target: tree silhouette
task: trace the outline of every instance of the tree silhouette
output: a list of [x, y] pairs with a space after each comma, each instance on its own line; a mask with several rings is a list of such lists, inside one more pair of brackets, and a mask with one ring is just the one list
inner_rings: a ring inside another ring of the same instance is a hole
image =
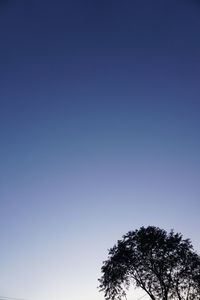
[[142, 227], [138, 230], [132, 231], [123, 236], [122, 240], [118, 240], [117, 244], [109, 250], [109, 255], [107, 260], [103, 262], [102, 270], [102, 276], [99, 280], [100, 284], [100, 291], [104, 291], [105, 298], [112, 300], [120, 299], [126, 295], [126, 290], [132, 285], [143, 289], [149, 296], [153, 300], [200, 300], [200, 257], [194, 252], [193, 247], [189, 239], [184, 239], [180, 233], [175, 233], [172, 229], [168, 234], [166, 231], [154, 226], [149, 226], [148, 228]]

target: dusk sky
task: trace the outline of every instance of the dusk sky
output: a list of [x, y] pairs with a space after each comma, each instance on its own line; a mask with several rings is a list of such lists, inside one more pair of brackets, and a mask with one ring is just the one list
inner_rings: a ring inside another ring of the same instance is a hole
[[[192, 240], [196, 250], [200, 249], [200, 46], [200, 2], [196, 0], [100, 0], [59, 0], [55, 1], [39, 0], [0, 0], [0, 213], [0, 240], [1, 244], [0, 261], [0, 296], [23, 298], [30, 300], [104, 300], [97, 288], [102, 263], [107, 257], [107, 250], [124, 234], [141, 226], [154, 225], [167, 230], [172, 228]], [[144, 292], [130, 295], [129, 300], [135, 300]]]

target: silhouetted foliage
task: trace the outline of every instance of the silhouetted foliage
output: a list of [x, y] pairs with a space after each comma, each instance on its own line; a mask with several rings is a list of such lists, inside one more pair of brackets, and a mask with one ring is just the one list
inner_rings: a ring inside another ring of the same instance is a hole
[[114, 300], [119, 299], [126, 295], [126, 290], [132, 285], [143, 289], [149, 296], [153, 300], [200, 300], [200, 257], [194, 252], [193, 247], [189, 239], [184, 239], [180, 233], [174, 233], [173, 230], [168, 233], [160, 228], [150, 226], [146, 228], [142, 227], [138, 230], [128, 232], [114, 247], [109, 250], [109, 258], [103, 263], [102, 270], [102, 277], [99, 279], [100, 283], [100, 291], [104, 291], [106, 299]]

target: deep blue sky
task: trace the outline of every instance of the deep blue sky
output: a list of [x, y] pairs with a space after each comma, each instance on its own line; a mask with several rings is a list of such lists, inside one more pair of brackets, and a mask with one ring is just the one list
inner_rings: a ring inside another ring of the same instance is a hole
[[156, 225], [166, 229], [174, 228], [192, 239], [197, 250], [200, 243], [199, 233], [200, 225], [199, 215], [200, 146], [200, 3], [196, 1], [157, 0], [89, 1], [76, 0], [70, 1], [59, 0], [55, 1], [40, 0], [24, 1], [5, 0], [0, 2], [0, 193], [0, 232], [1, 250], [0, 295], [27, 298], [31, 300], [92, 300], [103, 299], [96, 288], [102, 262], [106, 257], [108, 248], [127, 231], [143, 225]]

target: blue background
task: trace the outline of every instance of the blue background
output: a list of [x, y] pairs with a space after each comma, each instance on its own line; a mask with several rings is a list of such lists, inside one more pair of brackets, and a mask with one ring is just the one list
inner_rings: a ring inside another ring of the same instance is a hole
[[[42, 0], [22, 1], [2, 1], [0, 5], [0, 206], [0, 232], [1, 250], [0, 291], [3, 296], [26, 298], [32, 300], [80, 300], [104, 299], [96, 288], [102, 262], [107, 256], [107, 250], [127, 231], [145, 225], [155, 225], [168, 230], [172, 228], [191, 238], [195, 248], [199, 250], [200, 206], [199, 198], [200, 160], [200, 117], [200, 5], [198, 1], [151, 0], [51, 1]], [[135, 299], [144, 293], [137, 292], [128, 299]]]

